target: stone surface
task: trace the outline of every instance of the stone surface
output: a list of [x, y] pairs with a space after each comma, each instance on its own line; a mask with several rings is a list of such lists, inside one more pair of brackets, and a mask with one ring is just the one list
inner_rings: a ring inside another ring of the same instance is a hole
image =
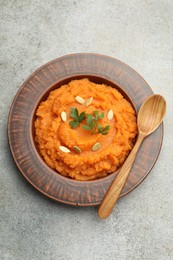
[[[0, 260], [27, 260], [54, 260], [58, 259], [67, 260], [107, 260], [111, 259], [132, 260], [169, 260], [173, 259], [173, 159], [173, 121], [172, 117], [173, 105], [173, 24], [173, 0], [167, 0], [100, 0], [96, 1], [90, 0], [73, 1], [69, 0], [34, 1], [30, 0], [0, 0], [0, 126], [0, 150], [0, 239]], [[14, 96], [22, 83], [33, 71], [43, 64], [59, 56], [76, 52], [94, 52], [112, 56], [123, 61], [138, 71], [146, 80], [155, 92], [161, 94], [166, 98], [168, 106], [165, 121], [165, 132], [163, 145], [159, 159], [151, 173], [141, 185], [127, 196], [120, 200], [109, 219], [104, 221], [97, 218], [96, 207], [80, 208], [68, 206], [53, 202], [37, 192], [21, 175], [15, 165], [8, 147], [7, 134], [7, 122], [9, 109]]]

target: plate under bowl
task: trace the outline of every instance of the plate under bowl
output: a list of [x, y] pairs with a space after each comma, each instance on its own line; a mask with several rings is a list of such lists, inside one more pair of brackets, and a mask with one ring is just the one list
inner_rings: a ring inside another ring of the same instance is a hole
[[[102, 55], [90, 53], [77, 54], [67, 55], [56, 59], [44, 65], [34, 72], [21, 86], [14, 99], [9, 113], [8, 130], [9, 145], [14, 159], [20, 171], [27, 180], [39, 191], [49, 197], [57, 201], [73, 205], [86, 206], [96, 205], [100, 204], [111, 183], [116, 176], [117, 172], [111, 174], [106, 177], [97, 180], [89, 181], [76, 181], [62, 176], [48, 167], [42, 159], [35, 145], [33, 135], [34, 135], [33, 124], [36, 109], [41, 101], [45, 99], [50, 91], [68, 82], [73, 79], [77, 79], [87, 77], [92, 81], [98, 83], [104, 83], [117, 88], [133, 105], [137, 111], [146, 98], [154, 94], [146, 81], [140, 75], [127, 65], [116, 59]], [[157, 159], [161, 148], [163, 136], [163, 124], [151, 135], [145, 139], [139, 151], [127, 181], [121, 193], [120, 197], [126, 195], [141, 183], [151, 170]]]

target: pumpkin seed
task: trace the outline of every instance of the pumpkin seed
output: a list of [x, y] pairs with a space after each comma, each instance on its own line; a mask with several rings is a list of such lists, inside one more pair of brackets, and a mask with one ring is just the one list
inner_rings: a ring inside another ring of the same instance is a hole
[[76, 152], [81, 153], [81, 149], [77, 146], [75, 146], [73, 147]]
[[87, 99], [86, 103], [86, 107], [90, 105], [93, 101], [93, 97], [89, 97], [91, 98]]
[[98, 150], [101, 146], [101, 144], [99, 143], [97, 143], [93, 145], [92, 150], [93, 151], [94, 151]]
[[67, 119], [67, 116], [65, 111], [62, 111], [61, 114], [61, 118], [63, 122], [64, 120], [64, 123]]
[[113, 114], [114, 116], [113, 111], [114, 110], [109, 110], [107, 116], [108, 120], [112, 120], [113, 118]]
[[83, 104], [85, 103], [84, 99], [82, 97], [78, 96], [75, 97], [77, 98], [75, 98], [78, 103]]
[[63, 146], [59, 146], [59, 148], [62, 152], [69, 153], [70, 151], [67, 147]]

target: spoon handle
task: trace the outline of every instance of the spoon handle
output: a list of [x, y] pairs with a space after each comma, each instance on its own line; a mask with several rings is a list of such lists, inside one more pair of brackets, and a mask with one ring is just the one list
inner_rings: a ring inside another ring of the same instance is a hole
[[137, 153], [140, 146], [142, 142], [145, 137], [146, 136], [139, 133], [137, 141], [131, 152], [126, 160], [118, 174], [112, 183], [101, 204], [99, 207], [98, 212], [99, 217], [103, 219], [105, 219], [111, 214], [112, 210], [116, 203], [123, 187], [126, 181], [132, 166]]

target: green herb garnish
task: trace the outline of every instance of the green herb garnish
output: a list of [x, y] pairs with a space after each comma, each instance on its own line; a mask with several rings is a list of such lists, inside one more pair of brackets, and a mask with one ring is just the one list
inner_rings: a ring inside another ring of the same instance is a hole
[[88, 115], [87, 113], [86, 118], [87, 125], [82, 125], [82, 128], [86, 130], [92, 130], [93, 129], [95, 125], [95, 120], [94, 122], [95, 117], [93, 115], [89, 114]]
[[69, 124], [73, 129], [80, 125], [80, 122], [85, 119], [85, 112], [83, 112], [79, 115], [77, 108], [71, 108], [70, 115], [74, 120], [69, 122]]
[[102, 111], [99, 115], [99, 111], [96, 110], [94, 111], [93, 112], [94, 115], [90, 114], [85, 114], [85, 112], [81, 112], [83, 113], [79, 114], [77, 108], [71, 108], [70, 115], [74, 120], [69, 122], [69, 124], [73, 129], [80, 125], [80, 121], [81, 122], [86, 119], [86, 124], [84, 125], [83, 123], [82, 127], [84, 130], [88, 130], [91, 131], [92, 134], [96, 134], [100, 133], [104, 135], [108, 134], [109, 128], [110, 130], [110, 125], [106, 125], [104, 128], [99, 122], [100, 119], [104, 118], [104, 114]]
[[101, 124], [100, 125], [99, 123], [97, 128], [99, 133], [102, 133], [100, 134], [104, 135], [108, 134], [109, 128], [110, 130], [110, 125], [107, 125], [107, 126], [103, 128]]
[[110, 129], [110, 125], [106, 125], [104, 128], [100, 123], [99, 125], [99, 120], [103, 118], [104, 118], [104, 114], [102, 111], [99, 115], [99, 113], [96, 109], [93, 113], [94, 113], [94, 115], [88, 114], [86, 116], [86, 123], [87, 123], [86, 125], [82, 125], [83, 129], [92, 131], [92, 134], [95, 134], [100, 133], [104, 135], [108, 134], [108, 130]]

